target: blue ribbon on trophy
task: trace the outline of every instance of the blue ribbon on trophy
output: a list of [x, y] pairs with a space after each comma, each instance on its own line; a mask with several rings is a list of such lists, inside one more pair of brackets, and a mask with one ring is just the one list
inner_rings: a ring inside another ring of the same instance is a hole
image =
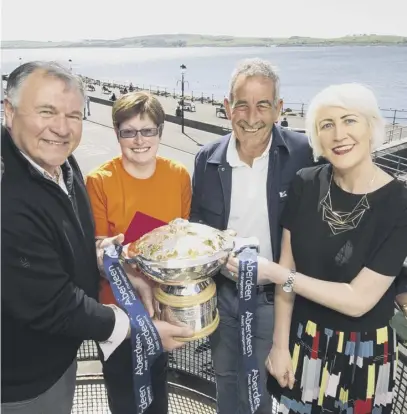
[[134, 393], [137, 405], [137, 414], [142, 414], [151, 404], [153, 397], [150, 375], [150, 367], [156, 359], [163, 351], [160, 337], [150, 317], [139, 298], [137, 296], [121, 264], [121, 256], [122, 246], [116, 246], [112, 245], [104, 250], [103, 264], [106, 276], [109, 282], [118, 305], [127, 312], [131, 325], [131, 342], [132, 346], [133, 374]]
[[238, 289], [240, 330], [239, 335], [241, 346], [243, 361], [246, 373], [246, 377], [248, 390], [249, 403], [251, 414], [255, 413], [259, 406], [262, 393], [262, 386], [260, 382], [259, 370], [256, 357], [254, 342], [252, 339], [254, 335], [254, 321], [257, 305], [257, 292], [258, 252], [259, 248], [258, 242], [249, 243], [234, 252], [239, 260]]

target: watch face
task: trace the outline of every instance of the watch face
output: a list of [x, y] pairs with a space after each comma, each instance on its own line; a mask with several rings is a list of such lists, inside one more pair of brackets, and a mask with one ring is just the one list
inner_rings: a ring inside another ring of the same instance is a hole
[[284, 292], [289, 293], [293, 292], [292, 291], [292, 286], [288, 285], [283, 285], [282, 287]]

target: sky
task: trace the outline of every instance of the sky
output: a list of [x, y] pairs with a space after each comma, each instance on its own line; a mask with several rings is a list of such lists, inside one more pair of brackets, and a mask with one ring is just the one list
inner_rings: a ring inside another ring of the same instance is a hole
[[288, 37], [292, 36], [335, 37], [353, 34], [386, 34], [407, 36], [407, 0], [202, 0], [22, 0], [1, 0], [1, 40], [37, 40], [48, 41], [94, 39], [113, 39], [152, 34], [194, 33], [209, 35], [224, 35], [258, 37]]

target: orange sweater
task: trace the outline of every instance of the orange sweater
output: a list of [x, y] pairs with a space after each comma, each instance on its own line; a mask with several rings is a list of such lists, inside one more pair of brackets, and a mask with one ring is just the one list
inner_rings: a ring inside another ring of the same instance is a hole
[[[185, 167], [172, 160], [157, 156], [156, 172], [149, 179], [137, 179], [129, 175], [123, 167], [121, 156], [119, 156], [101, 166], [89, 174], [86, 179], [86, 185], [90, 200], [95, 222], [95, 236], [114, 236], [121, 233], [125, 233], [128, 227], [137, 211], [141, 212], [162, 221], [168, 222], [179, 217], [189, 219], [191, 199], [191, 182], [189, 174]], [[106, 304], [116, 303], [109, 284], [106, 280], [101, 279], [100, 302]]]

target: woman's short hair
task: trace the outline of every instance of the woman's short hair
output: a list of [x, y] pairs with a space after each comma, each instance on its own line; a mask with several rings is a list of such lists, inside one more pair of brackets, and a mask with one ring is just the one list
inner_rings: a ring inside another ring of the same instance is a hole
[[112, 112], [112, 118], [114, 127], [117, 131], [120, 125], [124, 122], [136, 116], [144, 117], [147, 116], [158, 126], [163, 125], [160, 129], [160, 136], [161, 136], [165, 119], [165, 113], [163, 107], [156, 97], [147, 92], [132, 92], [124, 95], [114, 102]]
[[306, 120], [306, 128], [308, 135], [309, 142], [313, 150], [315, 161], [322, 155], [321, 145], [319, 141], [316, 121], [316, 116], [321, 108], [331, 106], [354, 110], [363, 115], [367, 120], [370, 126], [372, 135], [371, 138], [371, 149], [373, 151], [382, 145], [385, 139], [385, 123], [379, 109], [376, 97], [371, 89], [363, 85], [356, 83], [345, 83], [347, 84], [332, 85], [324, 89], [315, 96], [312, 100], [307, 111]]

